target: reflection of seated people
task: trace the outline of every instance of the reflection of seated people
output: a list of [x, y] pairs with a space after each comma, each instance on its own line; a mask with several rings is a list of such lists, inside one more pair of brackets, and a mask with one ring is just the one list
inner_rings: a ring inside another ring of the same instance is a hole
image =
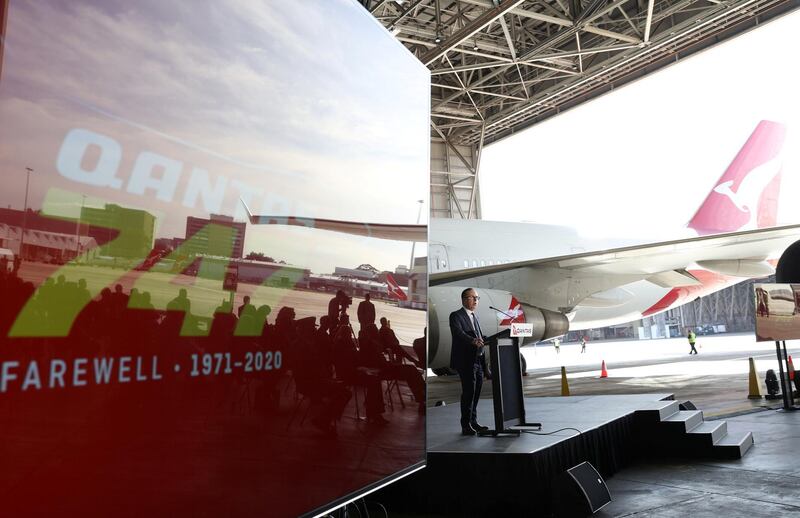
[[214, 313], [232, 313], [232, 307], [231, 303], [227, 300], [223, 299], [220, 305], [215, 308]]
[[413, 341], [413, 349], [415, 353], [417, 358], [414, 362], [416, 366], [424, 371], [426, 368], [427, 342], [427, 327], [425, 327], [423, 337], [418, 338]]
[[177, 297], [168, 302], [166, 309], [169, 311], [182, 311], [186, 313], [190, 313], [190, 309], [191, 303], [187, 296], [187, 289], [181, 288]]
[[389, 355], [390, 360], [394, 363], [403, 363], [403, 359], [407, 359], [413, 363], [417, 360], [403, 348], [400, 345], [399, 341], [394, 332], [391, 328], [390, 321], [383, 316], [380, 320], [381, 326], [378, 331], [379, 339], [385, 352]]
[[268, 317], [271, 312], [271, 307], [268, 305], [261, 305], [256, 309], [255, 316], [255, 320], [258, 331], [256, 334], [258, 334], [264, 337], [268, 337], [271, 327], [268, 321]]
[[[85, 307], [91, 300], [91, 294], [87, 288], [87, 284], [85, 279], [81, 278], [78, 282], [77, 287], [77, 291], [76, 295], [77, 303], [81, 308]], [[148, 297], [149, 301], [149, 293], [146, 293]]]
[[120, 314], [128, 307], [129, 297], [128, 295], [124, 293], [122, 284], [116, 284], [114, 288], [114, 292], [112, 293], [111, 300], [114, 307], [114, 312], [118, 315]]
[[256, 310], [255, 306], [250, 303], [250, 296], [243, 296], [243, 303], [238, 309], [238, 316], [241, 318], [243, 314], [250, 315], [255, 315]]
[[350, 390], [341, 382], [333, 379], [330, 367], [323, 355], [319, 354], [317, 347], [317, 333], [315, 327], [315, 317], [309, 317], [296, 321], [297, 339], [295, 349], [295, 364], [293, 368], [293, 372], [298, 392], [311, 400], [311, 409], [314, 414], [311, 421], [314, 426], [327, 435], [336, 435], [335, 423], [340, 417], [351, 396]]
[[283, 355], [284, 363], [291, 369], [294, 361], [291, 348], [296, 339], [295, 324], [295, 312], [292, 307], [284, 306], [278, 312], [271, 338], [270, 345], [283, 351]]
[[228, 300], [222, 300], [221, 304], [215, 309], [212, 319], [210, 336], [217, 338], [228, 337], [232, 335], [238, 320], [232, 311], [232, 306]]
[[382, 380], [398, 380], [405, 381], [411, 390], [415, 400], [420, 404], [420, 412], [424, 409], [425, 396], [424, 391], [425, 386], [424, 380], [416, 367], [412, 365], [391, 363], [384, 355], [378, 329], [373, 324], [361, 330], [359, 334], [359, 351], [362, 363], [368, 367], [378, 369]]
[[368, 423], [373, 424], [384, 424], [389, 422], [380, 415], [385, 411], [381, 381], [378, 369], [368, 369], [360, 360], [358, 347], [354, 338], [352, 328], [348, 325], [342, 325], [332, 331], [333, 345], [333, 355], [336, 378], [342, 380], [347, 386], [363, 386], [366, 390], [366, 396], [364, 404]]
[[168, 302], [166, 307], [167, 311], [166, 317], [162, 325], [162, 334], [166, 336], [175, 336], [182, 335], [184, 331], [190, 332], [194, 324], [190, 310], [191, 303], [187, 296], [187, 289], [181, 288], [177, 297]]
[[322, 316], [320, 319], [320, 324], [316, 334], [316, 345], [318, 353], [324, 359], [331, 369], [333, 369], [334, 365], [333, 337], [329, 334], [328, 329], [329, 325], [327, 316]]
[[243, 303], [238, 309], [239, 321], [235, 331], [236, 336], [262, 336], [264, 328], [264, 320], [259, 321], [259, 315], [254, 305], [250, 303], [250, 297], [246, 295], [243, 299]]

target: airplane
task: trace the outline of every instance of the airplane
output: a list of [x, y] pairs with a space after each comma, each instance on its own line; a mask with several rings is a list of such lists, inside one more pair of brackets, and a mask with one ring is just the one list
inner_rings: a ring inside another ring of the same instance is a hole
[[386, 278], [387, 289], [387, 293], [390, 297], [398, 299], [400, 301], [404, 301], [408, 300], [406, 293], [398, 284], [392, 275], [387, 273]]
[[[451, 344], [448, 313], [461, 307], [460, 293], [466, 288], [474, 288], [482, 299], [476, 311], [485, 334], [492, 335], [517, 322], [534, 323], [534, 336], [526, 339], [525, 344], [563, 335], [568, 331], [600, 327], [628, 322], [668, 310], [750, 278], [772, 275], [776, 258], [800, 236], [800, 225], [775, 226], [780, 185], [780, 154], [786, 131], [783, 125], [769, 121], [761, 121], [687, 225], [693, 236], [674, 240], [636, 245], [619, 240], [589, 241], [571, 228], [542, 224], [432, 218], [429, 225], [428, 263], [429, 267], [429, 367], [437, 374], [448, 374]], [[245, 205], [251, 224], [296, 224], [360, 235], [422, 241], [423, 226], [374, 224], [293, 217], [296, 222], [273, 216], [253, 216]]]

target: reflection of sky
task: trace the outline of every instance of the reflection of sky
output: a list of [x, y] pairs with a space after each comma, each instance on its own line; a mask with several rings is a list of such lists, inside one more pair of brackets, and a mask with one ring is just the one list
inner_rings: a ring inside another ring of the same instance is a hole
[[[240, 191], [233, 187], [234, 180], [257, 192], [248, 202], [253, 211], [373, 222], [415, 223], [418, 199], [428, 198], [428, 72], [355, 3], [350, 0], [252, 3], [233, 0], [226, 2], [10, 2], [7, 42], [0, 88], [0, 116], [11, 123], [0, 129], [0, 166], [6, 176], [33, 166], [30, 205], [37, 208], [47, 189], [55, 186], [138, 207], [153, 203], [153, 211], [169, 214], [161, 226], [160, 236], [183, 236], [186, 215], [207, 216], [202, 204], [191, 211], [180, 203], [192, 168], [205, 168], [213, 182], [222, 175], [229, 181], [220, 213], [235, 214]], [[146, 150], [182, 162], [181, 178], [172, 204], [156, 201], [152, 190], [141, 196], [104, 188], [87, 187], [57, 175], [54, 161], [66, 133], [77, 126], [112, 138], [121, 145], [123, 154], [118, 176], [126, 181], [138, 155]], [[307, 243], [301, 247], [290, 230], [248, 227], [246, 250], [256, 250], [320, 272], [368, 261], [384, 269], [407, 263], [411, 245], [315, 232], [301, 237], [329, 252], [312, 257]], [[21, 207], [25, 181], [21, 178], [0, 193], [1, 205]]]
[[481, 166], [482, 209], [485, 219], [524, 221], [575, 226], [588, 236], [607, 236], [657, 238], [670, 236], [683, 227], [691, 218], [761, 119], [783, 122], [789, 129], [783, 150], [783, 168], [779, 223], [800, 223], [800, 206], [794, 201], [800, 189], [800, 105], [797, 101], [798, 68], [786, 65], [786, 56], [776, 51], [795, 41], [800, 22], [800, 14], [790, 14], [581, 106], [485, 148]]

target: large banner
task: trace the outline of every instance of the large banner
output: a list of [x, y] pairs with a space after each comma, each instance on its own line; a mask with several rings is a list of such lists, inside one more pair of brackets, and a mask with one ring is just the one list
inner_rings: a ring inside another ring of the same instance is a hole
[[[11, 1], [4, 4], [0, 101], [0, 375], [0, 507], [3, 515], [129, 516], [295, 516], [316, 512], [423, 464], [425, 459], [424, 366], [410, 346], [424, 334], [425, 312], [400, 307], [387, 289], [384, 274], [407, 262], [410, 243], [281, 225], [281, 218], [304, 217], [380, 223], [413, 223], [419, 198], [427, 198], [429, 89], [428, 72], [354, 1], [254, 2]], [[370, 265], [379, 273], [368, 283], [329, 276], [337, 268]], [[276, 217], [273, 225], [251, 226], [245, 210]]]
[[755, 301], [756, 341], [774, 341], [800, 339], [800, 284], [774, 284], [758, 283], [754, 285]]

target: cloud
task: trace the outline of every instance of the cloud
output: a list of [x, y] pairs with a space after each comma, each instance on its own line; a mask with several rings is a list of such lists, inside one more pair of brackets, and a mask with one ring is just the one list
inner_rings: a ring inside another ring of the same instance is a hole
[[[428, 197], [428, 72], [353, 2], [253, 2], [234, 0], [225, 2], [105, 2], [94, 5], [51, 2], [17, 3], [10, 5], [7, 52], [0, 89], [0, 112], [9, 113], [23, 131], [5, 131], [0, 148], [4, 169], [34, 162], [60, 182], [52, 167], [62, 138], [72, 127], [84, 127], [118, 140], [124, 149], [119, 175], [126, 179], [135, 158], [145, 150], [183, 162], [185, 177], [192, 166], [207, 169], [214, 178], [221, 175], [247, 183], [279, 198], [292, 201], [293, 210], [309, 211], [301, 215], [378, 222], [413, 222], [417, 199]], [[179, 233], [189, 210], [176, 204], [163, 231]], [[120, 192], [93, 192], [98, 196], [127, 198]], [[14, 198], [0, 194], [0, 201], [17, 200], [16, 188]], [[264, 165], [256, 168], [242, 167], [241, 163]], [[145, 127], [175, 138], [171, 141]]]

